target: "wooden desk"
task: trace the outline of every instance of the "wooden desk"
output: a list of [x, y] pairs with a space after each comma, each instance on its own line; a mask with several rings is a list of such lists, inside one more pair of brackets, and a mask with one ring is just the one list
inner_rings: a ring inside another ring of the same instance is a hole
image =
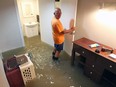
[[[101, 82], [100, 81], [103, 76], [104, 72], [104, 70], [107, 70], [111, 72], [116, 75], [116, 59], [110, 58], [109, 55], [111, 53], [107, 52], [103, 52], [97, 53], [95, 52], [96, 48], [91, 48], [88, 46], [91, 44], [97, 43], [98, 42], [93, 41], [86, 38], [82, 38], [78, 40], [75, 40], [73, 43], [73, 47], [72, 54], [71, 63], [74, 64], [75, 58], [75, 52], [79, 53], [79, 54], [85, 58], [84, 67], [84, 74], [91, 78], [93, 80], [97, 82]], [[102, 47], [105, 47], [109, 49], [113, 49], [111, 47], [98, 43], [99, 45], [101, 46], [97, 47], [99, 50], [101, 50]], [[115, 54], [116, 54], [116, 49], [112, 52]]]

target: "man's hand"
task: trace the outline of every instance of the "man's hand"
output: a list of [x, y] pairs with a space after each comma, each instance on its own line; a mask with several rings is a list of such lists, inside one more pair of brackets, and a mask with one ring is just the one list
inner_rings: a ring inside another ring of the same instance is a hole
[[77, 27], [73, 27], [69, 29], [67, 30], [68, 29], [63, 29], [65, 30], [61, 32], [64, 34], [73, 32], [76, 28]]
[[71, 31], [74, 31], [75, 29], [75, 27], [73, 27], [72, 26]]

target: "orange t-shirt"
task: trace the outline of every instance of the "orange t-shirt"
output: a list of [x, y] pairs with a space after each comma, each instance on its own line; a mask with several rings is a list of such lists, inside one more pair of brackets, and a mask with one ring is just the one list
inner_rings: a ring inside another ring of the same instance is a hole
[[62, 44], [64, 41], [64, 35], [65, 34], [61, 33], [64, 29], [62, 25], [62, 24], [59, 19], [53, 18], [52, 21], [52, 29], [53, 33], [52, 31], [54, 42], [56, 44]]

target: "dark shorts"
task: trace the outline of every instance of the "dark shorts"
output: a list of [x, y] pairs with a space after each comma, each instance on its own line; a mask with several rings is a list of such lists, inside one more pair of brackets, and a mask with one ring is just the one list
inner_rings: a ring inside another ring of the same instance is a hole
[[59, 51], [63, 50], [63, 43], [61, 44], [54, 44], [54, 48], [55, 47], [57, 51]]

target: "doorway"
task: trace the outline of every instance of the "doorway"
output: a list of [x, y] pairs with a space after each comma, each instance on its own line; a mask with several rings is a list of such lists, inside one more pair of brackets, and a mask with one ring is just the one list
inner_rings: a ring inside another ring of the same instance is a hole
[[17, 5], [20, 21], [21, 27], [23, 34], [24, 41], [26, 38], [26, 40], [30, 38], [36, 37], [40, 38], [40, 28], [39, 13], [39, 0], [17, 0]]

